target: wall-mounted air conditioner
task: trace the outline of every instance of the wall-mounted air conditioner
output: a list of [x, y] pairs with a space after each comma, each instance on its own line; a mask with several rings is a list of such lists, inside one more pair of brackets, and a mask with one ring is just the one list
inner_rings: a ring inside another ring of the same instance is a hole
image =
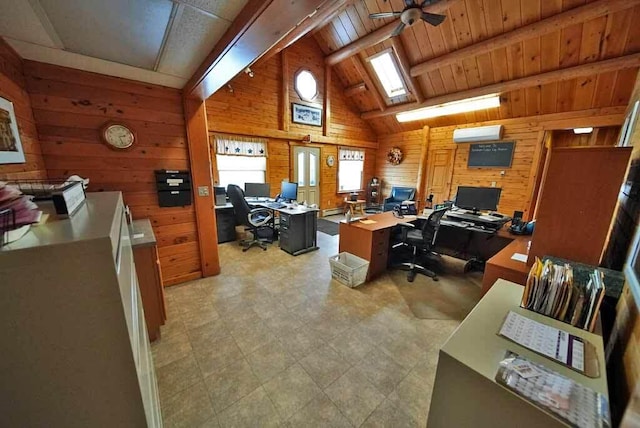
[[455, 143], [459, 143], [480, 142], [501, 140], [503, 129], [503, 125], [494, 125], [491, 126], [455, 129], [453, 135], [453, 140]]

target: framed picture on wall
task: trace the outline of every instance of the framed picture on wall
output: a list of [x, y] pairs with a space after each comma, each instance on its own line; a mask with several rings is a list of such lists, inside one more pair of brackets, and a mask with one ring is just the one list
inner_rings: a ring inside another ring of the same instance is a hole
[[294, 103], [292, 103], [292, 121], [296, 123], [315, 126], [322, 126], [322, 109], [320, 108]]
[[13, 105], [10, 101], [0, 97], [0, 164], [25, 163], [25, 158], [18, 128]]

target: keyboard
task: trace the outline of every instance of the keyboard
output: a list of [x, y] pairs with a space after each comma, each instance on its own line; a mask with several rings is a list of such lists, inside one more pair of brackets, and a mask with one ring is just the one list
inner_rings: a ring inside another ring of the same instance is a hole
[[268, 205], [266, 206], [272, 209], [281, 209], [286, 207], [286, 205], [281, 203], [273, 202], [274, 203], [269, 203], [265, 204]]

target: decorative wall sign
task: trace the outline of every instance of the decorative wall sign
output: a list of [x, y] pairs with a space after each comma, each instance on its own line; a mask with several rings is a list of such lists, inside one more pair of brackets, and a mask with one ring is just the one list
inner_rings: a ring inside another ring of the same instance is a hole
[[25, 163], [25, 158], [18, 128], [13, 105], [9, 100], [0, 97], [0, 164]]
[[297, 123], [315, 126], [322, 126], [322, 109], [320, 108], [294, 103], [292, 103], [292, 122]]
[[403, 153], [400, 148], [396, 147], [394, 147], [389, 150], [387, 154], [387, 161], [393, 165], [397, 165], [401, 163], [403, 159]]

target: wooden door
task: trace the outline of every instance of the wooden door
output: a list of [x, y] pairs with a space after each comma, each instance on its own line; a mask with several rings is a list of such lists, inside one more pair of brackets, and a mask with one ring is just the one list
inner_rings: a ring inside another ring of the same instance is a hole
[[301, 202], [305, 201], [309, 204], [320, 204], [320, 170], [319, 166], [320, 152], [320, 148], [296, 146], [293, 150], [293, 156], [294, 162], [293, 169], [294, 179], [298, 184], [298, 196], [297, 200]]
[[437, 149], [430, 152], [427, 167], [427, 184], [426, 186], [425, 199], [431, 194], [434, 194], [433, 203], [441, 203], [449, 198], [455, 153], [455, 149]]

